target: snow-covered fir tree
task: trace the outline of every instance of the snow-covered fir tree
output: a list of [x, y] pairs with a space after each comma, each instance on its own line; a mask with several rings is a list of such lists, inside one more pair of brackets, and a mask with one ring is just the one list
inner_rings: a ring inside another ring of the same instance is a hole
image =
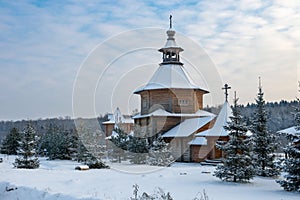
[[253, 147], [252, 152], [252, 156], [254, 163], [255, 170], [257, 175], [262, 176], [270, 177], [279, 175], [279, 170], [275, 163], [275, 151], [277, 150], [278, 144], [277, 146], [278, 141], [276, 136], [272, 133], [268, 131], [267, 125], [268, 119], [267, 113], [265, 107], [264, 92], [263, 94], [261, 83], [259, 78], [259, 89], [256, 100], [256, 110], [253, 118], [251, 124], [250, 129], [253, 134], [251, 138]]
[[69, 132], [68, 130], [64, 130], [61, 128], [55, 125], [50, 124], [48, 128], [46, 133], [41, 137], [40, 148], [40, 152], [44, 154], [46, 156], [51, 160], [57, 159], [68, 160], [72, 159], [72, 148], [70, 147], [74, 146], [74, 143], [73, 138]]
[[149, 152], [149, 156], [147, 160], [147, 163], [151, 165], [162, 166], [169, 166], [173, 161], [174, 163], [174, 158], [171, 153], [170, 148], [169, 148], [167, 143], [160, 137], [159, 137], [155, 140], [154, 140], [150, 148]]
[[128, 136], [128, 134], [124, 132], [121, 128], [119, 128], [116, 126], [113, 131], [112, 134], [109, 139], [110, 140], [112, 144], [109, 145], [110, 151], [111, 151], [109, 157], [110, 155], [113, 159], [117, 159], [119, 163], [120, 162], [125, 158], [125, 152], [127, 149], [128, 144], [127, 144], [129, 139]]
[[284, 150], [286, 154], [286, 159], [285, 159], [283, 164], [284, 180], [278, 180], [277, 182], [287, 191], [295, 191], [300, 192], [300, 132], [299, 134], [300, 128], [300, 101], [298, 98], [298, 105], [295, 110], [295, 127], [296, 131], [297, 132], [293, 133], [286, 134], [286, 138], [287, 138], [289, 142], [287, 146]]
[[37, 155], [37, 141], [38, 137], [35, 130], [31, 125], [29, 122], [21, 135], [19, 143], [20, 145], [18, 150], [18, 154], [19, 156], [15, 159], [14, 166], [18, 168], [23, 168], [34, 169], [39, 167], [39, 161]]
[[253, 178], [255, 173], [251, 157], [250, 156], [250, 145], [251, 141], [246, 135], [247, 131], [247, 127], [243, 121], [240, 112], [239, 107], [237, 103], [238, 99], [235, 97], [234, 101], [234, 105], [232, 107], [232, 111], [233, 115], [230, 119], [227, 126], [223, 127], [229, 132], [229, 141], [225, 143], [221, 142], [217, 143], [217, 147], [225, 153], [225, 157], [223, 161], [223, 165], [218, 165], [214, 174], [214, 175], [222, 180], [227, 181], [240, 182], [244, 182], [248, 181]]
[[86, 126], [82, 124], [77, 128], [77, 132], [79, 136], [78, 139], [77, 150], [76, 155], [77, 161], [81, 162], [89, 166], [89, 168], [110, 168], [102, 161], [102, 157], [104, 154], [105, 150], [105, 146], [101, 145], [100, 142], [99, 134], [101, 134], [96, 131], [91, 130]]
[[11, 155], [17, 155], [17, 151], [19, 147], [20, 133], [18, 129], [16, 128], [12, 128], [9, 133], [4, 140], [1, 147], [1, 153]]
[[129, 136], [127, 145], [129, 153], [130, 158], [130, 162], [134, 164], [145, 164], [147, 159], [147, 155], [149, 147], [148, 148], [148, 143], [147, 139], [142, 137], [138, 137], [134, 135], [135, 136]]

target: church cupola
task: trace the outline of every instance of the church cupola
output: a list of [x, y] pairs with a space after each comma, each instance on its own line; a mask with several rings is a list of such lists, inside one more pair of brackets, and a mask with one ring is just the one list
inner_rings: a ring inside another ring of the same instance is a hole
[[159, 51], [163, 53], [163, 62], [160, 64], [178, 64], [182, 65], [181, 61], [180, 63], [180, 58], [179, 53], [183, 51], [183, 49], [176, 44], [174, 36], [176, 31], [172, 30], [172, 15], [170, 15], [170, 27], [168, 31], [167, 32], [167, 37], [168, 35], [167, 41], [164, 47], [158, 50]]

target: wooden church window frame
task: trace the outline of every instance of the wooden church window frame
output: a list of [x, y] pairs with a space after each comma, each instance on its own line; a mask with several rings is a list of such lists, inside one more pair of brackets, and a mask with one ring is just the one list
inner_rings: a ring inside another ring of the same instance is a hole
[[190, 105], [190, 104], [189, 100], [185, 99], [179, 99], [178, 101], [178, 105], [182, 106], [186, 106]]

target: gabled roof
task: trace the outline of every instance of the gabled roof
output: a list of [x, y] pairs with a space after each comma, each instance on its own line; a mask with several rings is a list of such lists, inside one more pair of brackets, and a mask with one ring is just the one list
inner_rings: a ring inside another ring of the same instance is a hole
[[203, 85], [201, 88], [195, 85], [185, 71], [182, 65], [176, 64], [164, 64], [159, 67], [150, 80], [146, 85], [141, 87], [137, 89], [134, 93], [138, 93], [145, 90], [166, 89], [191, 89], [202, 90], [206, 92], [208, 92], [208, 88], [207, 90]]
[[210, 116], [206, 116], [208, 117], [193, 118], [184, 120], [184, 121], [173, 128], [166, 132], [162, 135], [163, 138], [178, 137], [187, 137], [191, 135], [197, 131], [199, 129], [214, 119], [214, 117]]
[[133, 119], [135, 119], [154, 116], [171, 117], [207, 117], [205, 116], [215, 117], [215, 115], [209, 112], [203, 110], [199, 110], [195, 113], [172, 113], [165, 111], [167, 110], [162, 109], [158, 109], [148, 114], [143, 115], [139, 114], [138, 114], [134, 116], [133, 115]]
[[280, 133], [295, 135], [300, 135], [300, 130], [297, 130], [295, 126], [290, 127], [279, 131], [277, 132]]
[[187, 144], [191, 145], [207, 145], [207, 139], [204, 137], [195, 137], [195, 138]]
[[195, 135], [198, 136], [228, 136], [228, 132], [223, 128], [229, 123], [226, 122], [230, 121], [230, 116], [232, 116], [232, 111], [230, 107], [228, 102], [226, 101], [223, 105], [221, 110], [219, 114], [213, 127], [212, 128], [202, 132], [201, 132]]

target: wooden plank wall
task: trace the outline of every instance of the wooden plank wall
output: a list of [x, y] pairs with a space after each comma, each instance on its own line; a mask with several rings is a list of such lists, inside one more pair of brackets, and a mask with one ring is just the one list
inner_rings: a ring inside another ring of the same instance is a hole
[[[159, 108], [162, 108], [167, 111], [173, 113], [194, 113], [200, 109], [203, 109], [203, 98], [204, 92], [200, 90], [188, 89], [160, 89], [154, 90], [144, 91], [140, 93], [141, 97], [141, 114], [143, 115], [148, 114], [154, 111]], [[188, 104], [180, 104], [179, 101], [184, 99]]]

